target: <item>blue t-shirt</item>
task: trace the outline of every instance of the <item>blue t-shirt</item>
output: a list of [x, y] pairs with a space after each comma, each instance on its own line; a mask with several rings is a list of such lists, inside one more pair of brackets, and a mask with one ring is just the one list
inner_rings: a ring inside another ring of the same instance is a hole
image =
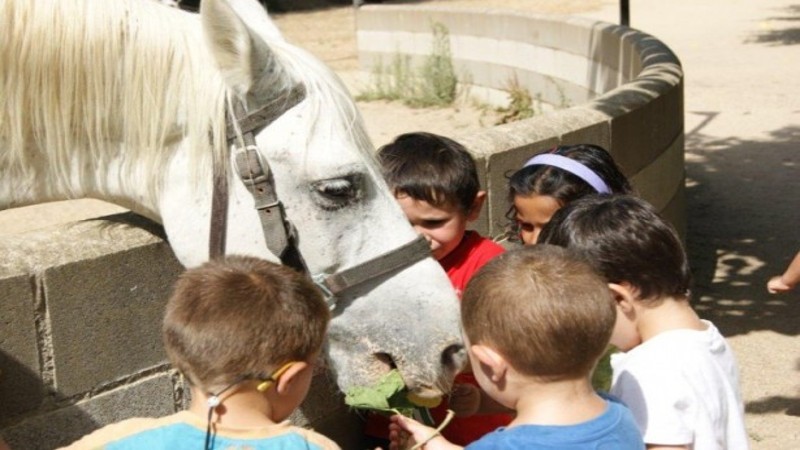
[[512, 450], [516, 449], [539, 450], [644, 450], [645, 446], [640, 433], [630, 411], [623, 405], [612, 400], [606, 400], [608, 407], [604, 413], [596, 418], [576, 425], [555, 426], [551, 425], [522, 425], [509, 428], [500, 428], [467, 446], [464, 450]]
[[[106, 426], [61, 449], [66, 450], [200, 450], [204, 448], [207, 422], [187, 410], [175, 414], [160, 418], [134, 418]], [[283, 422], [254, 428], [232, 428], [218, 425], [213, 436], [213, 448], [229, 450], [341, 450], [338, 445], [326, 437], [311, 430], [292, 426], [287, 422]]]

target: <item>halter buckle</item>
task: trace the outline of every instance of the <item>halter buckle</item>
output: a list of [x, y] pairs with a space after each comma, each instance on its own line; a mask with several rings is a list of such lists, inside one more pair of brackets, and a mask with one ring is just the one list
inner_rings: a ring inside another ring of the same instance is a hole
[[315, 284], [320, 290], [323, 295], [326, 304], [332, 312], [335, 309], [337, 305], [337, 300], [335, 295], [326, 284], [325, 282], [327, 275], [323, 273], [319, 273], [312, 276], [312, 280]]
[[247, 186], [252, 186], [264, 183], [268, 183], [270, 180], [269, 167], [255, 145], [248, 145], [244, 147], [235, 147], [234, 165], [241, 181]]

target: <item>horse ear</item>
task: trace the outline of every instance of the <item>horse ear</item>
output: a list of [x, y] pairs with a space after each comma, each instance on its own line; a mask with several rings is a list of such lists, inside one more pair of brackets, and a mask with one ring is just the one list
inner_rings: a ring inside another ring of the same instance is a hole
[[254, 90], [263, 85], [273, 85], [285, 76], [271, 49], [266, 43], [266, 39], [282, 39], [280, 33], [268, 17], [263, 7], [256, 0], [202, 0], [200, 10], [201, 20], [208, 45], [226, 83], [241, 96], [249, 94], [259, 95]]

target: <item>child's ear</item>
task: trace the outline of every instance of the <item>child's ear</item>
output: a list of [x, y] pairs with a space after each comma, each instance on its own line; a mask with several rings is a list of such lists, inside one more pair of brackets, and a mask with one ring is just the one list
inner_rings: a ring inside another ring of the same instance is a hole
[[299, 361], [293, 363], [278, 379], [276, 383], [276, 390], [279, 394], [284, 395], [291, 389], [293, 381], [305, 370], [311, 370], [311, 366], [307, 362]]
[[503, 356], [490, 347], [480, 344], [470, 345], [470, 356], [480, 363], [482, 367], [486, 367], [488, 370], [487, 376], [494, 382], [498, 382], [502, 380], [505, 375], [508, 368], [508, 364]]
[[617, 304], [621, 311], [628, 314], [634, 311], [634, 303], [637, 297], [635, 289], [627, 282], [620, 283], [607, 283]]
[[476, 220], [479, 216], [486, 198], [486, 191], [478, 191], [467, 216], [467, 220], [471, 222], [472, 221]]

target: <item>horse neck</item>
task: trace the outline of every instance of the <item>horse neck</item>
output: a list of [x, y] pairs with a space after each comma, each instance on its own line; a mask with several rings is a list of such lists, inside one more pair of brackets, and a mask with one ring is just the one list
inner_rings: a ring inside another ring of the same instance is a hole
[[160, 175], [150, 173], [144, 165], [134, 159], [128, 158], [124, 145], [119, 142], [117, 156], [101, 164], [97, 164], [88, 169], [77, 169], [86, 163], [77, 150], [66, 160], [38, 157], [28, 162], [25, 168], [4, 167], [0, 172], [0, 210], [15, 207], [47, 202], [83, 198], [95, 198], [119, 205], [155, 220], [159, 219], [158, 207], [160, 192], [152, 187], [161, 185]]

